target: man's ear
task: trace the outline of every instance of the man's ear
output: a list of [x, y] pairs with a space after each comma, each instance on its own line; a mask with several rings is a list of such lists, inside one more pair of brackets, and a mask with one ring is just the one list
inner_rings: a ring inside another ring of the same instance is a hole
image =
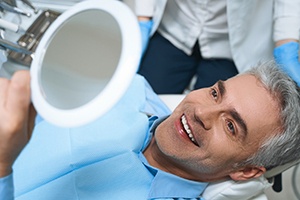
[[248, 180], [254, 178], [256, 178], [260, 176], [266, 172], [266, 168], [262, 167], [247, 167], [240, 169], [237, 171], [230, 173], [229, 175], [231, 178], [232, 179], [236, 181], [241, 181]]

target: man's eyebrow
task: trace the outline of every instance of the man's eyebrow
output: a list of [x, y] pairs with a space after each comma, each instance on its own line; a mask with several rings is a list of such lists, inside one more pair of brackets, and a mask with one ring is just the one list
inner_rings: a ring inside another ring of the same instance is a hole
[[221, 97], [225, 95], [226, 91], [226, 89], [224, 85], [224, 81], [220, 80], [217, 82], [218, 89], [221, 96]]
[[245, 122], [238, 112], [234, 109], [235, 110], [231, 110], [230, 113], [230, 114], [234, 120], [238, 123], [242, 130], [242, 134], [244, 138], [247, 134], [247, 130], [248, 132], [247, 126]]
[[[243, 136], [246, 136], [247, 134], [248, 129], [246, 124], [245, 122], [239, 113], [234, 109], [229, 112], [233, 119], [238, 123], [242, 130]], [[224, 83], [225, 82], [220, 80], [220, 81], [217, 82], [218, 89], [221, 96], [222, 97], [224, 97], [226, 94], [226, 88]]]

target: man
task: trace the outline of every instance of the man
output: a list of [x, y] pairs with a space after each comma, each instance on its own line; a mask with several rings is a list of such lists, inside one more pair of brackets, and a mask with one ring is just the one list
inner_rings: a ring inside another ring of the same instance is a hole
[[[261, 176], [265, 171], [300, 158], [300, 129], [299, 125], [300, 115], [299, 93], [296, 84], [276, 67], [273, 62], [267, 62], [248, 72], [224, 81], [220, 81], [211, 87], [193, 91], [183, 100], [169, 117], [156, 117], [152, 115], [148, 120], [141, 111], [148, 111], [147, 113], [162, 113], [161, 105], [157, 105], [149, 112], [149, 104], [137, 103], [139, 96], [132, 98], [133, 93], [144, 92], [129, 89], [123, 100], [110, 113], [116, 112], [121, 118], [109, 118], [118, 116], [108, 114], [90, 125], [74, 129], [62, 129], [40, 121], [36, 126], [31, 141], [23, 151], [14, 166], [14, 179], [18, 182], [16, 187], [18, 199], [57, 199], [169, 199], [178, 198], [199, 199], [208, 182], [230, 179], [243, 181]], [[3, 199], [8, 199], [12, 193], [11, 176], [13, 163], [28, 140], [31, 126], [27, 124], [30, 104], [29, 75], [25, 72], [17, 72], [11, 81], [1, 80], [1, 109], [0, 174]], [[158, 103], [148, 90], [144, 97], [149, 102]], [[40, 179], [49, 173], [53, 173], [52, 179]], [[141, 86], [140, 77], [134, 84], [130, 87]], [[99, 153], [105, 155], [94, 159], [87, 160], [86, 157], [97, 157]], [[67, 153], [65, 157], [58, 159], [61, 153]], [[88, 146], [95, 146], [91, 151]], [[19, 181], [19, 176], [26, 177]], [[120, 113], [122, 108], [126, 115]], [[30, 180], [37, 180], [33, 184]], [[60, 172], [61, 166], [65, 168]]]

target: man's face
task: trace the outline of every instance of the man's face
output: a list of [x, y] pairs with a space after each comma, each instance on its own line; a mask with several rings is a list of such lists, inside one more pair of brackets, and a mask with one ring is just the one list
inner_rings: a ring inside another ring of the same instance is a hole
[[145, 154], [151, 164], [182, 177], [194, 180], [207, 181], [219, 180], [227, 177], [232, 173], [238, 170], [233, 168], [234, 164], [244, 160], [257, 151], [262, 141], [280, 128], [279, 111], [279, 105], [263, 87], [259, 81], [253, 76], [249, 75], [244, 75], [232, 78], [224, 82], [219, 82], [209, 88], [193, 91], [182, 101], [169, 118], [159, 125], [156, 130], [154, 139]]

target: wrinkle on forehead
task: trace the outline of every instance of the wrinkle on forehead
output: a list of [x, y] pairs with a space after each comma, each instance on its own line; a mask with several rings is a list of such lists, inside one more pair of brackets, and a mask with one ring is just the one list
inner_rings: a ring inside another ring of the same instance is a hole
[[[259, 133], [263, 131], [261, 139], [265, 138], [265, 136], [274, 134], [281, 129], [282, 122], [280, 114], [281, 104], [280, 100], [277, 95], [268, 90], [265, 85], [254, 76], [252, 75], [242, 75], [234, 78], [233, 77], [234, 81], [230, 83], [226, 83], [226, 90], [231, 90], [227, 92], [233, 92], [237, 97], [233, 100], [237, 102], [236, 103], [235, 107], [240, 114], [245, 120], [249, 127], [249, 131]], [[241, 102], [240, 106], [237, 105]], [[228, 88], [231, 87], [231, 89]]]

